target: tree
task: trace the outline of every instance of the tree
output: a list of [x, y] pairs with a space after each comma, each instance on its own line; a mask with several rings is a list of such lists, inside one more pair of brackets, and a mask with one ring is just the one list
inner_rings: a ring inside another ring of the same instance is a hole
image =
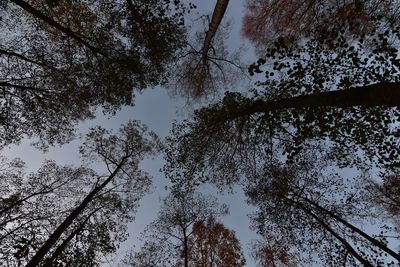
[[368, 176], [364, 178], [363, 187], [365, 190], [365, 200], [368, 205], [370, 209], [375, 209], [380, 216], [392, 221], [394, 225], [395, 231], [400, 232], [400, 223], [398, 219], [400, 212], [400, 201], [398, 193], [400, 189], [400, 176], [396, 173], [390, 173], [384, 177], [382, 181], [378, 181]]
[[[45, 163], [38, 173], [30, 175], [25, 179], [20, 176], [12, 177], [10, 181], [5, 181], [8, 189], [1, 202], [2, 206], [1, 220], [2, 256], [9, 260], [14, 259], [19, 262], [25, 262], [27, 266], [98, 266], [101, 255], [114, 252], [119, 242], [123, 241], [126, 236], [126, 223], [133, 220], [132, 213], [136, 210], [139, 200], [149, 188], [151, 181], [147, 174], [141, 171], [138, 166], [140, 162], [144, 157], [155, 154], [159, 148], [159, 142], [155, 135], [137, 122], [132, 121], [121, 128], [119, 134], [114, 134], [100, 127], [91, 130], [80, 150], [82, 157], [87, 160], [86, 164], [78, 168], [57, 166], [54, 162]], [[95, 161], [103, 162], [107, 171], [103, 174], [99, 174], [85, 165]], [[15, 163], [11, 166], [21, 166]], [[10, 172], [4, 172], [5, 176]]]
[[244, 73], [244, 69], [240, 60], [240, 50], [233, 53], [229, 52], [226, 42], [230, 29], [229, 23], [222, 22], [227, 8], [229, 4], [229, 0], [217, 0], [211, 18], [208, 16], [202, 16], [203, 27], [190, 37], [188, 39], [187, 47], [182, 52], [171, 72], [172, 76], [170, 86], [174, 93], [188, 97], [189, 100], [198, 100], [215, 95], [223, 89], [229, 89], [229, 87], [234, 86], [236, 82], [245, 77]]
[[251, 250], [251, 254], [254, 259], [259, 267], [293, 267], [298, 266], [298, 258], [297, 254], [290, 251], [290, 246], [287, 245], [288, 242], [283, 240], [279, 240], [271, 234], [267, 234], [262, 240], [257, 240], [252, 242]]
[[206, 220], [198, 220], [193, 225], [192, 234], [189, 238], [188, 244], [189, 244], [189, 267], [201, 267], [205, 266], [214, 267], [236, 267], [245, 266], [245, 262], [246, 262], [241, 249], [239, 240], [235, 237], [235, 233], [227, 228], [221, 223], [217, 222], [213, 216], [209, 216]]
[[[180, 186], [208, 181], [222, 186], [235, 183], [244, 178], [251, 178], [261, 166], [267, 165], [272, 153], [279, 153], [290, 161], [309, 143], [325, 143], [330, 149], [331, 156], [335, 157], [341, 167], [369, 164], [373, 166], [392, 170], [400, 164], [399, 140], [396, 138], [398, 130], [400, 95], [399, 85], [400, 63], [396, 46], [399, 35], [399, 27], [394, 24], [382, 32], [378, 30], [362, 37], [356, 35], [348, 40], [345, 29], [337, 34], [334, 39], [313, 38], [293, 47], [289, 47], [281, 40], [277, 40], [272, 48], [268, 50], [265, 59], [261, 59], [249, 68], [251, 74], [263, 73], [265, 75], [247, 95], [243, 93], [229, 93], [219, 102], [200, 109], [195, 112], [193, 120], [176, 125], [169, 140], [170, 146], [166, 157], [168, 162], [165, 168], [168, 177]], [[179, 182], [174, 172], [181, 172], [182, 168], [186, 173]]]
[[130, 251], [128, 254], [127, 253], [119, 266], [125, 267], [148, 267], [175, 266], [176, 260], [169, 253], [168, 249], [164, 246], [155, 240], [153, 241], [149, 240], [151, 241], [147, 241], [141, 246], [139, 251]]
[[260, 55], [264, 54], [266, 49], [273, 44], [276, 39], [283, 38], [287, 44], [299, 41], [303, 37], [308, 37], [314, 35], [323, 36], [329, 38], [328, 32], [336, 32], [340, 29], [345, 29], [349, 30], [349, 34], [365, 34], [375, 29], [374, 20], [378, 17], [385, 18], [387, 23], [398, 23], [397, 1], [365, 1], [361, 0], [349, 1], [318, 1], [306, 0], [298, 1], [276, 0], [267, 1], [261, 0], [247, 0], [246, 13], [243, 19], [243, 23], [242, 34], [254, 44]]
[[82, 120], [92, 118], [97, 107], [102, 107], [104, 111], [111, 114], [122, 105], [133, 105], [133, 90], [139, 90], [165, 82], [166, 76], [165, 67], [175, 59], [176, 52], [185, 44], [185, 32], [183, 22], [185, 7], [178, 1], [135, 1], [129, 0], [116, 2], [107, 0], [95, 1], [52, 1], [36, 0], [32, 1], [12, 0], [7, 3], [2, 21], [3, 38], [0, 47], [0, 86], [2, 90], [1, 101], [2, 112], [0, 121], [1, 147], [18, 141], [23, 137], [37, 137], [41, 145], [67, 142], [72, 138], [75, 124]]
[[[167, 251], [171, 258], [169, 265], [175, 260], [181, 260], [184, 267], [190, 266], [190, 254], [189, 239], [193, 232], [193, 226], [195, 222], [205, 220], [208, 216], [212, 215], [216, 217], [227, 213], [227, 207], [223, 205], [219, 206], [215, 198], [190, 191], [184, 192], [182, 191], [180, 195], [169, 194], [164, 200], [156, 220], [149, 224], [144, 234], [145, 238], [152, 244], [157, 243], [163, 248], [162, 251]], [[142, 255], [150, 252], [148, 247], [144, 246], [137, 256], [129, 266], [136, 266]]]
[[[4, 182], [4, 187], [9, 189], [4, 199], [0, 216], [0, 237], [1, 241], [0, 252], [1, 262], [12, 265], [25, 263], [34, 254], [37, 249], [46, 239], [49, 231], [55, 228], [65, 216], [69, 212], [74, 208], [78, 199], [82, 198], [97, 175], [94, 171], [84, 167], [75, 168], [70, 166], [59, 166], [54, 162], [48, 161], [36, 172], [26, 176], [22, 174], [15, 177], [14, 183], [9, 180]], [[123, 239], [125, 231], [117, 232], [115, 226], [122, 227], [126, 222], [131, 220], [131, 214], [137, 204], [124, 203], [124, 199], [113, 196], [110, 191], [108, 203], [101, 203], [105, 198], [98, 198], [97, 203], [89, 206], [75, 221], [50, 252], [51, 256], [46, 261], [52, 262], [53, 266], [59, 266], [55, 263], [66, 262], [73, 266], [85, 263], [91, 266], [96, 266], [97, 262], [103, 253], [108, 254], [114, 251], [119, 241]], [[112, 219], [111, 213], [118, 214], [119, 220]], [[85, 255], [77, 256], [78, 251]], [[65, 254], [70, 256], [62, 260]], [[103, 230], [97, 228], [102, 224]]]
[[375, 218], [376, 222], [381, 222], [377, 226], [387, 230], [388, 221], [373, 213], [363, 205], [364, 191], [357, 186], [357, 182], [341, 177], [338, 173], [332, 172], [334, 166], [331, 161], [325, 162], [327, 160], [317, 151], [313, 150], [306, 154], [302, 154], [302, 158], [293, 164], [274, 163], [267, 167], [263, 173], [263, 177], [249, 182], [247, 189], [250, 203], [256, 205], [261, 210], [253, 217], [256, 229], [262, 234], [271, 232], [287, 241], [288, 247], [294, 247], [303, 254], [307, 252], [311, 255], [316, 252], [321, 259], [328, 265], [341, 264], [345, 265], [356, 266], [360, 263], [364, 266], [378, 266], [386, 264], [391, 266], [400, 261], [400, 254], [391, 248], [386, 237], [382, 234], [374, 235], [365, 231], [354, 222], [368, 220]]
[[24, 170], [24, 163], [20, 160], [14, 160], [10, 162], [3, 159], [3, 167], [8, 166], [7, 168], [3, 168], [1, 174], [8, 178], [2, 180], [3, 196], [1, 200], [0, 225], [0, 234], [1, 246], [0, 253], [1, 261], [12, 265], [16, 262], [22, 262], [29, 257], [45, 236], [44, 231], [52, 228], [55, 223], [73, 206], [77, 198], [82, 195], [82, 191], [93, 174], [91, 170], [83, 167], [75, 168], [58, 166], [54, 162], [50, 161], [45, 162], [37, 172], [29, 175], [25, 175]]

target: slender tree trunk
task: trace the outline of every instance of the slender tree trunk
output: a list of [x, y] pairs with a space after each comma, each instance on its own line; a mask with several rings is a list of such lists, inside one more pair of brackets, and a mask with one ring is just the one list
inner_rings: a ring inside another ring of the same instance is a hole
[[283, 109], [300, 108], [334, 107], [344, 108], [357, 106], [368, 107], [382, 106], [391, 107], [400, 107], [400, 82], [396, 82], [394, 83], [379, 83], [366, 86], [356, 87], [345, 90], [338, 90], [334, 91], [317, 93], [309, 95], [295, 97], [274, 101], [257, 100], [248, 105], [239, 108], [233, 113], [228, 113], [222, 114], [220, 120], [226, 121], [241, 117], [249, 116], [258, 113], [266, 113]]
[[78, 207], [76, 207], [54, 231], [31, 259], [25, 267], [36, 267], [42, 261], [45, 256], [62, 235], [74, 221], [84, 210], [96, 195], [98, 193], [105, 187], [109, 184], [121, 169], [126, 160], [125, 156], [121, 161], [116, 168], [104, 182], [94, 189], [86, 196]]
[[366, 267], [373, 267], [373, 265], [367, 260], [362, 257], [346, 240], [337, 233], [327, 224], [317, 216], [313, 213], [307, 209], [303, 208], [304, 212], [305, 211], [309, 214], [316, 220], [317, 220], [319, 224], [331, 234], [340, 242], [341, 242], [348, 252], [352, 255], [361, 263]]
[[189, 267], [188, 262], [188, 255], [189, 257], [188, 248], [189, 250], [188, 245], [188, 240], [186, 232], [186, 229], [183, 230], [184, 248], [184, 265], [185, 267]]
[[54, 263], [54, 262], [61, 254], [65, 249], [71, 240], [78, 234], [82, 231], [85, 225], [93, 214], [95, 214], [101, 208], [98, 208], [89, 214], [85, 220], [80, 224], [78, 228], [77, 228], [72, 232], [70, 234], [62, 243], [62, 244], [58, 246], [52, 255], [46, 262], [44, 266], [45, 267], [52, 267]]
[[22, 0], [9, 0], [20, 7], [30, 14], [34, 17], [39, 19], [49, 25], [57, 29], [68, 36], [90, 49], [90, 50], [96, 54], [99, 54], [107, 57], [107, 55], [95, 47], [90, 44], [76, 33], [74, 32], [70, 29], [63, 26], [57, 22], [53, 19], [43, 13], [28, 3]]
[[310, 210], [307, 208], [301, 203], [290, 198], [286, 197], [283, 198], [288, 201], [294, 205], [300, 208], [305, 212], [315, 219], [320, 225], [340, 242], [350, 254], [366, 267], [373, 267], [373, 266], [369, 261], [365, 259], [353, 248], [349, 242], [348, 242], [342, 237], [334, 230], [323, 220], [316, 215]]
[[324, 213], [328, 214], [329, 216], [333, 218], [347, 227], [352, 231], [358, 234], [366, 239], [374, 245], [387, 253], [398, 261], [400, 262], [400, 255], [395, 252], [382, 243], [378, 240], [372, 237], [357, 227], [348, 222], [339, 216], [321, 206], [314, 202], [309, 200], [309, 199], [301, 197], [303, 199], [308, 203], [309, 203]]
[[229, 0], [217, 0], [212, 16], [211, 20], [209, 24], [209, 28], [206, 34], [203, 45], [202, 52], [203, 57], [203, 61], [207, 61], [207, 58], [208, 52], [211, 47], [212, 39], [213, 39], [220, 24], [226, 11], [226, 9], [229, 3]]

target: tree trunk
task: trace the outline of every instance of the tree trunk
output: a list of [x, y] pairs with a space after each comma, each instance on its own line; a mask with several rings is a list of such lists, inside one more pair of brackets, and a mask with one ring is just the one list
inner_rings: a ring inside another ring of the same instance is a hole
[[209, 28], [206, 34], [203, 45], [202, 52], [203, 57], [203, 61], [207, 61], [207, 57], [209, 49], [210, 49], [212, 40], [214, 37], [219, 26], [226, 11], [226, 9], [229, 3], [229, 0], [217, 0], [217, 2], [214, 9], [211, 20], [209, 24]]
[[83, 228], [92, 215], [101, 209], [99, 208], [89, 214], [85, 220], [72, 232], [70, 234], [62, 243], [62, 244], [58, 246], [52, 255], [46, 262], [44, 266], [45, 267], [49, 267], [53, 266], [54, 262], [61, 254], [65, 249], [71, 240], [78, 234], [83, 230]]
[[321, 211], [326, 214], [333, 218], [347, 227], [352, 231], [358, 234], [366, 239], [374, 245], [387, 253], [398, 261], [400, 262], [400, 255], [395, 252], [386, 246], [378, 240], [372, 237], [360, 229], [345, 220], [339, 216], [321, 206], [314, 202], [309, 200], [306, 198], [300, 197], [303, 199], [307, 202], [314, 206]]
[[336, 238], [346, 249], [350, 254], [366, 267], [373, 267], [371, 263], [367, 260], [362, 257], [351, 245], [349, 242], [348, 242], [336, 232], [324, 221], [316, 215], [310, 210], [306, 208], [303, 204], [297, 201], [291, 199], [287, 197], [283, 197], [285, 199], [294, 205], [297, 206], [316, 220], [322, 227]]
[[186, 231], [186, 229], [184, 229], [183, 233], [184, 243], [183, 241], [184, 245], [184, 265], [185, 267], [189, 267], [188, 262], [188, 241]]
[[98, 193], [112, 181], [112, 180], [117, 174], [121, 169], [126, 159], [125, 156], [121, 161], [116, 168], [104, 182], [97, 187], [92, 190], [84, 199], [79, 206], [74, 209], [68, 216], [54, 231], [47, 240], [36, 253], [31, 259], [25, 267], [36, 267], [42, 261], [45, 256], [56, 242], [57, 242], [60, 237], [83, 211], [96, 195]]
[[274, 101], [255, 100], [250, 104], [243, 107], [239, 107], [238, 110], [233, 113], [227, 113], [222, 115], [222, 120], [232, 120], [241, 117], [249, 116], [258, 113], [266, 113], [278, 110], [296, 108], [338, 107], [342, 108], [358, 106], [367, 107], [383, 106], [390, 107], [400, 107], [400, 82], [393, 83], [379, 83], [366, 86], [352, 88], [345, 90], [338, 90], [327, 92], [322, 92], [309, 95], [293, 97], [291, 98]]
[[63, 26], [54, 20], [32, 6], [28, 3], [22, 0], [9, 0], [20, 7], [30, 14], [34, 17], [57, 29], [71, 38], [90, 49], [90, 50], [96, 54], [99, 54], [104, 56], [107, 57], [107, 55], [95, 47], [90, 44], [70, 29]]

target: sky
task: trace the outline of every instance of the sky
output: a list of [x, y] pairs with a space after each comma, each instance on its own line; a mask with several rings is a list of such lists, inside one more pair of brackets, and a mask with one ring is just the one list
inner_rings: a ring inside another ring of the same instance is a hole
[[[174, 120], [180, 121], [190, 114], [191, 108], [187, 106], [186, 100], [170, 96], [166, 89], [161, 87], [147, 89], [135, 96], [135, 105], [131, 107], [124, 107], [114, 116], [110, 118], [104, 117], [100, 111], [96, 119], [82, 123], [78, 127], [80, 133], [84, 134], [91, 127], [98, 125], [111, 129], [117, 130], [120, 125], [132, 119], [139, 120], [162, 138], [167, 136]], [[146, 195], [141, 201], [133, 223], [129, 224], [128, 231], [130, 235], [127, 241], [122, 244], [115, 257], [108, 257], [109, 262], [103, 266], [114, 266], [132, 247], [141, 245], [138, 238], [146, 226], [156, 217], [162, 198], [168, 194], [164, 187], [169, 183], [160, 171], [164, 163], [162, 156], [153, 160], [146, 160], [141, 163], [142, 169], [153, 176], [153, 185], [151, 193]], [[237, 237], [240, 241], [247, 261], [247, 266], [256, 266], [248, 254], [249, 241], [259, 237], [249, 229], [249, 220], [247, 215], [251, 212], [251, 207], [247, 206], [242, 191], [238, 188], [234, 190], [234, 194], [221, 194], [217, 192], [210, 186], [205, 186], [201, 192], [206, 193], [218, 194], [220, 202], [229, 205], [230, 214], [221, 219], [226, 227], [235, 231]], [[61, 147], [53, 147], [45, 154], [30, 146], [31, 140], [23, 140], [20, 145], [7, 147], [4, 152], [5, 156], [10, 158], [19, 157], [26, 162], [29, 170], [33, 171], [37, 170], [45, 159], [55, 160], [59, 164], [69, 164], [80, 165], [78, 150], [81, 141], [77, 139], [68, 144]], [[239, 48], [243, 43], [243, 39], [240, 35], [241, 20], [245, 0], [236, 0], [230, 2], [225, 18], [232, 22], [232, 31], [227, 42], [230, 49]], [[197, 0], [192, 2], [196, 4], [197, 8], [192, 14], [193, 18], [199, 17], [204, 14], [211, 14], [216, 1]], [[250, 48], [243, 55], [247, 60], [256, 58]]]

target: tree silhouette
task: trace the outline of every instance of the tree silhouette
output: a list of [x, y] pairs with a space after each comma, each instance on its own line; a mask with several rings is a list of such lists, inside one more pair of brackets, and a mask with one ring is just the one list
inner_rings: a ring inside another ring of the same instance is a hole
[[[132, 121], [121, 128], [119, 134], [114, 134], [100, 127], [92, 129], [81, 148], [81, 154], [88, 162], [80, 168], [58, 166], [53, 162], [46, 162], [39, 171], [24, 178], [20, 161], [13, 161], [5, 165], [2, 175], [8, 175], [4, 182], [4, 194], [1, 199], [0, 228], [1, 248], [0, 257], [11, 264], [17, 262], [32, 266], [97, 266], [102, 255], [115, 252], [117, 244], [126, 238], [126, 223], [133, 220], [132, 214], [138, 206], [138, 201], [149, 188], [151, 179], [137, 167], [144, 157], [155, 154], [159, 148], [159, 143], [155, 135], [137, 122]], [[108, 172], [100, 175], [88, 167], [88, 163], [98, 161], [104, 163]]]
[[147, 260], [148, 256], [143, 256], [151, 252], [152, 244], [158, 244], [161, 251], [165, 251], [170, 257], [162, 262], [160, 265], [164, 264], [171, 267], [174, 262], [179, 262], [186, 267], [191, 266], [190, 257], [191, 251], [189, 245], [190, 238], [193, 234], [193, 230], [194, 224], [198, 221], [204, 221], [210, 216], [218, 217], [228, 212], [226, 205], [219, 205], [214, 197], [195, 192], [189, 191], [176, 195], [170, 194], [164, 200], [156, 220], [149, 224], [144, 233], [145, 240], [147, 241], [146, 245], [131, 259], [131, 262], [126, 262], [127, 266], [136, 266], [142, 261], [143, 257]]
[[131, 250], [128, 254], [126, 254], [119, 266], [124, 267], [156, 267], [175, 266], [177, 260], [172, 256], [168, 250], [168, 248], [161, 243], [156, 240], [148, 240], [141, 246], [139, 251], [135, 251]]
[[317, 251], [319, 257], [328, 265], [336, 264], [355, 265], [359, 262], [365, 266], [375, 266], [384, 264], [395, 265], [395, 262], [400, 262], [400, 254], [389, 246], [387, 238], [383, 235], [374, 235], [364, 230], [355, 222], [360, 221], [365, 222], [369, 219], [376, 218], [376, 222], [381, 221], [379, 227], [385, 230], [390, 222], [382, 218], [380, 214], [376, 215], [366, 208], [363, 199], [365, 192], [358, 186], [356, 181], [344, 177], [333, 171], [335, 166], [331, 160], [327, 160], [319, 151], [311, 150], [294, 164], [284, 164], [277, 162], [266, 167], [261, 178], [250, 181], [247, 190], [250, 202], [260, 208], [259, 212], [253, 217], [255, 225], [261, 234], [271, 232], [287, 241], [288, 246], [296, 247], [298, 251], [312, 254]]
[[185, 32], [183, 22], [185, 7], [177, 1], [135, 1], [129, 0], [117, 2], [105, 0], [97, 1], [50, 1], [38, 0], [32, 1], [14, 0], [8, 2], [2, 20], [3, 39], [0, 45], [0, 70], [1, 106], [2, 110], [0, 124], [1, 146], [18, 141], [23, 137], [38, 137], [41, 144], [66, 143], [73, 137], [75, 123], [94, 116], [97, 107], [101, 107], [106, 112], [111, 114], [124, 105], [133, 105], [133, 92], [165, 82], [166, 76], [166, 66], [175, 59], [176, 52], [185, 44]]
[[281, 38], [288, 44], [299, 41], [303, 37], [308, 37], [314, 35], [323, 36], [329, 38], [335, 38], [335, 36], [328, 37], [326, 33], [331, 31], [336, 32], [341, 29], [347, 29], [349, 35], [354, 34], [365, 34], [375, 29], [374, 20], [378, 17], [385, 18], [385, 23], [398, 23], [398, 12], [397, 8], [398, 3], [391, 1], [365, 1], [361, 0], [351, 1], [320, 1], [304, 0], [298, 1], [276, 0], [267, 1], [259, 0], [247, 0], [246, 13], [243, 19], [243, 23], [242, 34], [254, 44], [260, 55], [265, 54], [265, 49], [272, 45], [276, 39]]

